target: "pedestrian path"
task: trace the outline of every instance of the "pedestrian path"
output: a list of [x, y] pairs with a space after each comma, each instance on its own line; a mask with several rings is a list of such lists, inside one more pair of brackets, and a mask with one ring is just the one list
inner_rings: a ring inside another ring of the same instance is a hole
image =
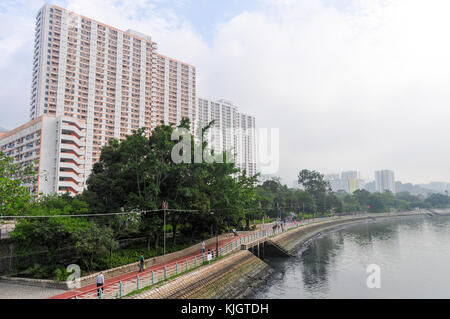
[[[194, 253], [190, 253], [164, 264], [162, 263], [153, 266], [140, 273], [138, 270], [110, 278], [105, 283], [103, 290], [99, 296], [96, 284], [91, 284], [83, 287], [68, 291], [50, 298], [51, 299], [74, 299], [72, 298], [83, 299], [100, 298], [104, 299], [121, 297], [132, 291], [158, 282], [173, 275], [178, 274], [193, 267], [197, 267], [207, 259], [206, 254]], [[234, 237], [223, 239], [219, 241], [219, 256], [225, 255], [235, 249], [239, 248], [241, 243], [246, 242], [272, 234], [272, 227], [267, 225], [266, 230], [261, 230]], [[206, 246], [206, 251], [211, 250], [213, 256], [216, 256], [216, 242]], [[287, 229], [294, 224], [289, 224], [284, 228]]]

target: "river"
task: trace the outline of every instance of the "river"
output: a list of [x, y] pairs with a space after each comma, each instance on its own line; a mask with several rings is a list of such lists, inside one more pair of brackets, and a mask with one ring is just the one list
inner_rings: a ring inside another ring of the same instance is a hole
[[354, 225], [329, 233], [315, 239], [305, 248], [298, 251], [295, 258], [271, 258], [265, 260], [275, 271], [265, 284], [250, 296], [251, 299], [292, 299], [315, 298], [355, 298], [359, 299], [376, 298], [450, 298], [450, 217], [417, 217], [398, 220], [377, 220]]

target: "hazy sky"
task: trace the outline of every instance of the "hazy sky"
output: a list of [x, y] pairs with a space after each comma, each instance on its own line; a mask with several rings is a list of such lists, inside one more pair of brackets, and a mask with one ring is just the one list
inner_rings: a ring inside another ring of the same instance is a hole
[[[159, 52], [197, 66], [198, 96], [232, 100], [245, 112], [255, 116], [258, 127], [279, 128], [281, 137], [280, 174], [286, 181], [295, 180], [298, 170], [306, 168], [328, 173], [354, 169], [360, 170], [366, 179], [373, 179], [373, 170], [393, 169], [397, 179], [404, 182], [423, 183], [431, 181], [450, 181], [450, 43], [448, 33], [450, 29], [450, 1], [445, 0], [213, 0], [69, 0], [50, 2], [125, 30], [131, 28], [150, 35], [158, 44]], [[0, 126], [10, 129], [27, 121], [30, 95], [34, 23], [34, 17], [44, 2], [25, 0], [18, 1], [2, 0], [0, 7]]]

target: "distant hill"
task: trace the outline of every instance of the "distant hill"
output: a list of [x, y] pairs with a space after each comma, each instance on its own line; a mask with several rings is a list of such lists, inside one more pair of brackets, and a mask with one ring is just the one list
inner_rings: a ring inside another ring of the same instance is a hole
[[408, 192], [415, 195], [419, 195], [419, 194], [423, 195], [427, 195], [430, 193], [436, 193], [437, 191], [430, 188], [424, 187], [426, 185], [414, 185], [410, 183], [406, 183], [404, 184], [400, 182], [396, 182], [396, 191], [397, 193], [404, 192]]
[[[414, 185], [410, 183], [406, 183], [404, 184], [398, 181], [395, 183], [396, 193], [407, 192], [408, 192], [414, 195], [427, 195], [430, 193], [435, 193], [440, 192], [430, 187], [424, 187], [429, 185]], [[373, 194], [376, 190], [376, 186], [374, 181], [369, 183], [365, 184], [365, 189]]]
[[4, 127], [0, 127], [0, 132], [8, 132], [8, 130], [3, 128]]

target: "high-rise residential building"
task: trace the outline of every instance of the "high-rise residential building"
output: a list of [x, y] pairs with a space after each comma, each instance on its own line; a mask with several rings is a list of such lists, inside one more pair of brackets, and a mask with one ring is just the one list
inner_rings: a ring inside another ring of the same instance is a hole
[[341, 179], [347, 182], [348, 186], [348, 191], [350, 194], [356, 191], [357, 190], [364, 189], [365, 184], [363, 180], [361, 179], [360, 172], [358, 171], [347, 171], [341, 173]]
[[166, 124], [178, 124], [182, 118], [189, 118], [191, 121], [191, 127], [193, 131], [196, 124], [196, 68], [190, 65], [162, 55], [158, 54], [153, 76], [153, 95], [152, 100], [153, 104], [152, 123], [153, 127], [160, 125], [162, 121]]
[[255, 121], [254, 117], [239, 112], [238, 107], [229, 101], [221, 100], [216, 101], [199, 97], [198, 102], [198, 125], [201, 127], [207, 126], [212, 120], [216, 121], [208, 133], [207, 136], [209, 144], [216, 153], [231, 151], [234, 157], [236, 166], [246, 171], [248, 176], [252, 176], [256, 174], [256, 158]]
[[375, 176], [376, 192], [385, 193], [383, 192], [389, 191], [393, 193], [395, 193], [396, 192], [395, 187], [395, 176], [393, 171], [389, 170], [380, 170], [382, 171], [377, 171], [375, 172]]
[[[136, 129], [146, 127], [148, 132], [163, 122], [167, 124], [176, 124], [184, 117], [190, 117], [194, 131], [196, 114], [196, 70], [194, 66], [163, 56], [157, 52], [157, 45], [150, 37], [133, 30], [123, 31], [57, 6], [46, 4], [39, 10], [36, 19], [30, 113], [31, 121], [26, 126], [39, 118], [71, 118], [85, 128], [81, 158], [83, 162], [82, 169], [78, 174], [83, 186], [92, 169], [93, 165], [99, 158], [102, 148], [112, 138], [122, 139]], [[78, 193], [80, 188], [72, 188]]]
[[17, 128], [6, 133], [0, 137], [0, 150], [8, 156], [14, 159], [15, 163], [32, 167], [38, 177], [36, 183], [26, 184], [31, 193], [37, 194], [41, 193], [68, 192], [75, 194], [82, 192], [87, 178], [84, 174], [84, 164], [86, 127], [84, 122], [71, 117], [61, 116], [40, 116], [35, 119]]
[[331, 189], [335, 192], [340, 191], [344, 191], [350, 194], [360, 189], [364, 189], [364, 181], [361, 179], [359, 171], [347, 171], [340, 174], [330, 174], [324, 177], [330, 184]]

